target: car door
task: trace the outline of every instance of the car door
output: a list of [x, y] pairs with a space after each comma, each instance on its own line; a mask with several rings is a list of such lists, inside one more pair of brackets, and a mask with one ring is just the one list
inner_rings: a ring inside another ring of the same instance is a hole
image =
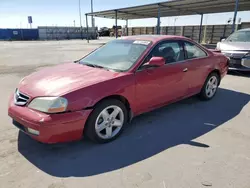
[[[163, 41], [157, 45], [149, 54], [145, 59], [142, 65], [135, 74], [136, 86], [136, 94], [137, 108], [139, 112], [144, 112], [163, 104], [168, 103], [186, 95], [188, 88], [186, 77], [187, 72], [188, 68], [188, 63], [184, 61], [184, 49], [179, 41]], [[147, 63], [153, 56], [164, 57], [166, 62], [165, 66], [159, 67], [146, 67]]]
[[192, 93], [198, 93], [203, 86], [205, 80], [207, 75], [208, 75], [208, 68], [211, 63], [207, 53], [197, 45], [193, 43], [186, 41], [184, 41], [185, 53], [185, 57], [188, 63], [189, 63], [189, 67], [188, 72], [189, 72], [188, 77], [187, 79], [190, 81], [189, 84], [189, 92]]

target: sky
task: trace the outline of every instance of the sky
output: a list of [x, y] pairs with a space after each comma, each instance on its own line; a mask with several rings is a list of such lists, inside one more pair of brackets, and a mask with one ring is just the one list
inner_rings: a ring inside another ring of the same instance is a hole
[[[29, 28], [27, 16], [32, 16], [33, 20], [32, 28], [36, 28], [38, 26], [74, 26], [74, 19], [76, 27], [80, 25], [79, 12], [79, 0], [0, 0], [0, 28]], [[133, 6], [161, 2], [163, 2], [159, 0], [93, 0], [93, 7], [94, 11], [98, 11]], [[200, 16], [194, 15], [196, 16], [170, 17], [161, 19], [161, 26], [176, 25], [198, 25], [200, 22]], [[233, 12], [229, 13], [211, 14], [204, 15], [203, 24], [226, 24], [227, 20], [233, 17]], [[129, 27], [142, 26], [156, 26], [156, 18], [151, 19], [133, 20], [129, 20]], [[112, 27], [115, 23], [115, 21], [111, 19], [100, 18], [96, 18], [95, 21], [96, 26], [101, 27]], [[85, 13], [90, 12], [90, 0], [81, 0], [82, 25], [85, 26]], [[250, 22], [250, 11], [243, 12], [239, 12], [238, 15], [242, 22]], [[118, 21], [118, 25], [125, 25], [125, 21]], [[89, 18], [90, 25], [91, 23]]]

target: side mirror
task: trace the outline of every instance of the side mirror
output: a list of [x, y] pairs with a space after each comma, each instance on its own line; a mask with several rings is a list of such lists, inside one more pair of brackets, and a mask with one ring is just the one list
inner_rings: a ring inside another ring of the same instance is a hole
[[154, 67], [160, 67], [165, 65], [165, 59], [162, 57], [152, 57], [148, 63], [149, 66]]

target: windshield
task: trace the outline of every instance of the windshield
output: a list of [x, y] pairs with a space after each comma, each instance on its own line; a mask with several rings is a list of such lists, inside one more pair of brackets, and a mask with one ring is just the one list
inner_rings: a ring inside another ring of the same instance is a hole
[[132, 67], [147, 48], [149, 46], [150, 42], [150, 41], [125, 40], [120, 39], [118, 39], [110, 42], [93, 52], [87, 56], [80, 60], [80, 64], [93, 65], [97, 67], [102, 67], [108, 69], [119, 71], [125, 71]]
[[238, 31], [234, 33], [227, 38], [227, 41], [232, 42], [250, 42], [250, 31]]

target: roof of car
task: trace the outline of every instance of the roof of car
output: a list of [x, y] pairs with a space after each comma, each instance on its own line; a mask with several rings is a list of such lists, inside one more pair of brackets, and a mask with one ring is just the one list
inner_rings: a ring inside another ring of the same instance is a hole
[[187, 39], [187, 38], [182, 36], [168, 35], [135, 35], [133, 36], [129, 36], [121, 37], [121, 39], [130, 40], [145, 40], [155, 42], [165, 39]]

